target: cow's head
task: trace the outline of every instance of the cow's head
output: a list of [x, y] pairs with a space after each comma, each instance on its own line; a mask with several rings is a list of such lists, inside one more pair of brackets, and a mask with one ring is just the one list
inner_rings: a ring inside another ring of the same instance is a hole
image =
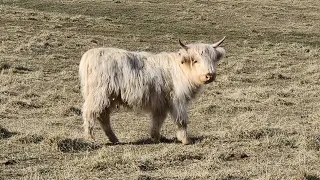
[[181, 67], [184, 71], [191, 79], [194, 83], [201, 84], [207, 84], [215, 80], [216, 76], [216, 68], [218, 61], [224, 57], [226, 52], [224, 48], [218, 46], [224, 41], [225, 37], [217, 42], [213, 44], [194, 44], [184, 45], [179, 39], [179, 42], [182, 48], [179, 52]]

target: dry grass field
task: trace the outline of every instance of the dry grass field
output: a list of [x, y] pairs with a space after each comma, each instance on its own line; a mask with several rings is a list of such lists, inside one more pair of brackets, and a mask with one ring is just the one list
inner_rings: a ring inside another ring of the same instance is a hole
[[[320, 180], [320, 1], [316, 0], [244, 0], [234, 1], [184, 0], [180, 1], [168, 0], [108, 0], [104, 1], [94, 0], [0, 0], [0, 180], [15, 179], [203, 179], [237, 180], [256, 179], [297, 179]], [[187, 43], [202, 42], [213, 42], [227, 35], [224, 45], [227, 51], [227, 57], [221, 61], [218, 67], [217, 82], [207, 85], [197, 99], [193, 101], [189, 109], [190, 121], [189, 128], [194, 144], [185, 146], [175, 140], [176, 127], [170, 118], [166, 121], [161, 133], [166, 138], [159, 144], [152, 143], [149, 138], [149, 116], [143, 113], [122, 109], [112, 115], [112, 124], [121, 144], [111, 145], [100, 127], [96, 126], [96, 142], [84, 139], [81, 116], [82, 99], [80, 95], [78, 73], [78, 67], [81, 55], [87, 50], [94, 47], [109, 46], [138, 51], [176, 51], [180, 48], [178, 38]]]

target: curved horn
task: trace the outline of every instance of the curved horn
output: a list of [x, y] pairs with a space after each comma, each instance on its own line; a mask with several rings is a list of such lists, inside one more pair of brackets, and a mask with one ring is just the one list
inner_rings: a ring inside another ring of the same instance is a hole
[[188, 50], [188, 47], [181, 42], [179, 37], [179, 42], [180, 46], [181, 46], [186, 50]]
[[215, 49], [217, 47], [225, 40], [226, 36], [225, 35], [221, 40], [217, 42], [212, 45]]

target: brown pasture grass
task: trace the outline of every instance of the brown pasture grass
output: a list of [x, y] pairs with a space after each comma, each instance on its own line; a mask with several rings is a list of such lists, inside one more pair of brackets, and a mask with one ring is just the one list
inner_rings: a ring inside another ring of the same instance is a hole
[[[167, 179], [222, 179], [226, 180], [245, 179], [320, 179], [320, 0], [223, 1], [186, 0], [180, 1], [121, 0], [117, 1], [71, 0], [52, 1], [46, 0], [1, 0], [0, 6], [0, 179]], [[94, 47], [109, 46], [138, 51], [175, 51], [179, 49], [178, 38], [186, 42], [211, 42], [227, 35], [224, 45], [227, 50], [227, 56], [218, 66], [218, 82], [208, 85], [190, 107], [190, 133], [194, 143], [185, 147], [177, 142], [174, 135], [176, 129], [170, 117], [166, 122], [161, 132], [164, 137], [161, 143], [155, 144], [150, 141], [148, 133], [149, 125], [149, 116], [143, 113], [121, 110], [112, 115], [112, 124], [121, 144], [111, 145], [100, 128], [96, 126], [96, 142], [83, 138], [82, 122], [80, 109], [82, 102], [79, 89], [78, 66], [82, 54], [87, 50]]]

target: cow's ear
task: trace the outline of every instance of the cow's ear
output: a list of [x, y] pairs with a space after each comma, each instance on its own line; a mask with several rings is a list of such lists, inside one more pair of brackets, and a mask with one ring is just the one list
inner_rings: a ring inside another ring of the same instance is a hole
[[226, 53], [225, 49], [222, 47], [217, 47], [216, 49], [217, 57], [216, 61], [218, 61], [222, 59], [224, 56], [225, 58]]

